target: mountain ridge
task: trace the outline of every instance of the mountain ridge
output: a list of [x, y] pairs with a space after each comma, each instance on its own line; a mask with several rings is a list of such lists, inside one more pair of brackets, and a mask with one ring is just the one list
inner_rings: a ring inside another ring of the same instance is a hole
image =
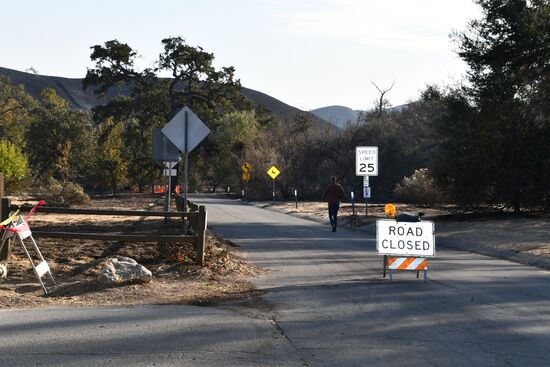
[[[11, 81], [14, 85], [22, 84], [28, 94], [37, 99], [44, 88], [51, 88], [55, 89], [58, 95], [68, 101], [72, 107], [86, 110], [90, 110], [94, 107], [104, 103], [118, 94], [113, 91], [109, 92], [106, 99], [99, 98], [93, 94], [93, 88], [83, 90], [82, 85], [83, 78], [69, 78], [36, 74], [0, 67], [0, 74], [9, 77]], [[251, 100], [256, 108], [261, 104], [278, 117], [284, 120], [293, 118], [299, 114], [305, 114], [321, 127], [325, 127], [329, 125], [327, 121], [310, 112], [301, 110], [285, 103], [265, 93], [248, 88], [242, 87], [241, 93], [246, 97]]]
[[358, 115], [358, 111], [352, 109], [348, 107], [339, 105], [333, 105], [322, 107], [308, 111], [315, 115], [339, 127], [344, 127], [348, 122], [355, 123], [357, 120]]

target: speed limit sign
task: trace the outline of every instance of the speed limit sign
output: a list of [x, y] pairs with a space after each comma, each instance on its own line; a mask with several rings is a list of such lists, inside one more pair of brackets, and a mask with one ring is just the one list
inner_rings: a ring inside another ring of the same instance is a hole
[[360, 147], [356, 147], [356, 176], [378, 176], [378, 147], [368, 146], [362, 146]]

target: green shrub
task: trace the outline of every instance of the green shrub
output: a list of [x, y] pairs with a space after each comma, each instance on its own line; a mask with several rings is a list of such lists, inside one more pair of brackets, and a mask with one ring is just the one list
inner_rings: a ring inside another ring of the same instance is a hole
[[0, 140], [0, 170], [4, 175], [5, 186], [6, 192], [17, 192], [22, 188], [26, 175], [27, 175], [28, 165], [27, 157], [23, 154], [17, 146], [5, 140]]
[[436, 186], [436, 185], [427, 168], [423, 168], [415, 171], [411, 176], [405, 177], [398, 183], [393, 191], [394, 197], [401, 202], [427, 206], [444, 201], [444, 194], [442, 190]]
[[77, 205], [89, 204], [91, 202], [89, 196], [84, 192], [82, 187], [75, 183], [69, 181], [64, 184], [51, 177], [41, 191], [43, 192], [43, 196], [48, 206], [66, 207]]

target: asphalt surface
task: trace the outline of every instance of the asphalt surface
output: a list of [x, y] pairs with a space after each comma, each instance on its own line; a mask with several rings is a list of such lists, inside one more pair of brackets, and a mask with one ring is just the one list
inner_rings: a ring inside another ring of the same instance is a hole
[[240, 246], [253, 263], [270, 271], [253, 281], [264, 293], [262, 297], [206, 307], [192, 306], [157, 306], [122, 308], [24, 310], [0, 311], [0, 366], [177, 366], [190, 365], [229, 366], [482, 366], [550, 366], [550, 272], [514, 263], [465, 252], [438, 248], [437, 256], [429, 262], [430, 280], [426, 283], [412, 272], [398, 272], [392, 282], [382, 277], [382, 258], [376, 254], [374, 236], [342, 229], [333, 234], [327, 225], [227, 200], [197, 196], [196, 200], [207, 205], [209, 228]]

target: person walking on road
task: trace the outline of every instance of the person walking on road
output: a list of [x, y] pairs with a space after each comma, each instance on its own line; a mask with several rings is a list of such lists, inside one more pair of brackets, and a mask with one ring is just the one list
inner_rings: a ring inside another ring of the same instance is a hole
[[336, 183], [336, 177], [332, 176], [330, 179], [330, 183], [325, 189], [323, 194], [322, 199], [328, 201], [328, 210], [330, 223], [332, 228], [332, 232], [336, 232], [337, 226], [337, 218], [340, 202], [344, 196], [344, 192], [343, 188], [340, 184]]

